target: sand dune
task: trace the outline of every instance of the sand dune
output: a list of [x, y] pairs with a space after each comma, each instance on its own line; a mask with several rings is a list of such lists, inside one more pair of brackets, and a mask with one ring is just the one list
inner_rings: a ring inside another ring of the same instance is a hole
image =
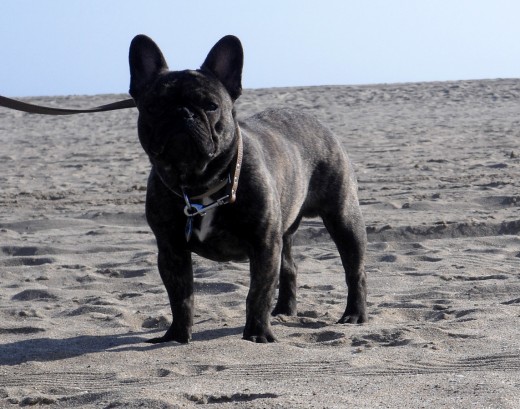
[[[217, 407], [270, 408], [389, 407], [519, 408], [520, 404], [520, 80], [490, 80], [435, 83], [246, 90], [237, 105], [240, 118], [270, 106], [290, 106], [316, 115], [336, 132], [355, 163], [368, 234], [369, 323], [360, 327], [334, 324], [344, 311], [346, 290], [339, 257], [320, 220], [307, 220], [298, 232], [295, 254], [299, 267], [298, 316], [272, 318], [279, 344], [257, 345], [241, 340], [249, 278], [247, 263], [217, 263], [195, 258], [196, 308], [193, 342], [188, 345], [171, 344], [151, 345], [142, 342], [165, 331], [170, 319], [168, 300], [156, 269], [156, 246], [143, 214], [149, 164], [136, 139], [136, 110], [67, 117], [47, 117], [0, 110], [0, 407], [43, 405], [48, 407], [135, 408]], [[31, 102], [67, 107], [100, 105], [128, 96], [104, 95], [32, 98]]]

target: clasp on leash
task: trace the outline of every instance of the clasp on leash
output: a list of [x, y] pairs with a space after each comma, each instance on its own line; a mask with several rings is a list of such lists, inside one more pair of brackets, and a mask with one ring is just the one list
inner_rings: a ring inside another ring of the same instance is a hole
[[204, 211], [206, 210], [205, 206], [198, 204], [189, 204], [191, 205], [186, 205], [184, 208], [184, 214], [188, 217], [193, 217], [197, 215], [204, 216], [205, 216], [206, 212]]
[[230, 202], [230, 194], [226, 195], [218, 199], [212, 203], [206, 206], [201, 204], [192, 204], [189, 198], [186, 193], [182, 191], [185, 203], [184, 212], [187, 218], [185, 233], [186, 240], [188, 243], [191, 237], [193, 228], [192, 225], [193, 217], [198, 215], [202, 217], [206, 215], [207, 211], [212, 209], [226, 204]]
[[199, 215], [204, 216], [205, 214], [204, 209], [204, 205], [198, 204], [192, 204], [189, 199], [187, 195], [184, 191], [182, 191], [185, 204], [186, 204], [184, 208], [184, 214], [189, 218]]
[[229, 195], [226, 195], [218, 199], [212, 203], [206, 206], [199, 204], [192, 204], [189, 199], [187, 195], [183, 192], [184, 199], [186, 204], [184, 208], [184, 214], [189, 218], [199, 215], [202, 217], [206, 215], [206, 212], [212, 209], [229, 203]]

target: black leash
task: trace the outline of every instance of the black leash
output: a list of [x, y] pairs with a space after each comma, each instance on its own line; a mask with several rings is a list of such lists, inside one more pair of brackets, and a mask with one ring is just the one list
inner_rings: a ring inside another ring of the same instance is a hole
[[34, 114], [53, 115], [68, 115], [84, 113], [92, 113], [109, 111], [136, 107], [134, 99], [128, 99], [88, 109], [75, 109], [57, 108], [35, 105], [8, 98], [0, 95], [0, 106], [7, 108]]

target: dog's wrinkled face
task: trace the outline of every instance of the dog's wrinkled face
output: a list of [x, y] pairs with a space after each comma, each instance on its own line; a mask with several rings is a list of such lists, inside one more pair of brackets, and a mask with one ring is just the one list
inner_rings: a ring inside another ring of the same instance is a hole
[[137, 36], [132, 43], [130, 53], [131, 84], [130, 93], [136, 102], [139, 111], [138, 130], [140, 142], [163, 182], [172, 188], [195, 186], [199, 185], [212, 176], [207, 174], [211, 163], [221, 160], [225, 162], [234, 139], [235, 127], [233, 104], [241, 90], [240, 80], [242, 65], [242, 50], [239, 42], [233, 37], [225, 37], [213, 48], [200, 70], [169, 71], [161, 52], [152, 40], [144, 36]]
[[185, 71], [160, 75], [143, 97], [138, 100], [139, 115], [138, 131], [141, 144], [163, 179], [180, 185], [192, 183], [204, 173], [210, 161], [217, 157], [229, 147], [234, 133], [234, 122], [232, 114], [233, 104], [230, 97], [218, 80], [212, 79], [198, 71]]

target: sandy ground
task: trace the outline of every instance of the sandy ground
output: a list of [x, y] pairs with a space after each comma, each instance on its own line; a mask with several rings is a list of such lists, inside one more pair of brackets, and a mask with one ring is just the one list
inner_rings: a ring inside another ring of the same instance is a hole
[[[170, 318], [168, 300], [156, 269], [156, 246], [143, 216], [148, 162], [137, 141], [135, 110], [67, 117], [34, 116], [0, 108], [0, 407], [43, 405], [47, 407], [124, 408], [230, 407], [247, 408], [447, 408], [520, 408], [520, 79], [439, 83], [246, 90], [237, 105], [240, 118], [270, 106], [290, 106], [316, 115], [335, 131], [355, 163], [370, 243], [368, 247], [369, 323], [359, 326], [335, 324], [344, 310], [346, 289], [338, 253], [319, 220], [308, 220], [300, 229], [295, 250], [299, 266], [299, 315], [271, 320], [280, 343], [259, 346], [241, 339], [249, 280], [247, 263], [215, 263], [196, 257], [196, 311], [193, 341], [187, 345], [173, 344], [151, 345], [143, 342], [166, 331]], [[31, 102], [67, 107], [92, 106], [128, 97], [120, 94], [89, 97], [32, 98]]]

